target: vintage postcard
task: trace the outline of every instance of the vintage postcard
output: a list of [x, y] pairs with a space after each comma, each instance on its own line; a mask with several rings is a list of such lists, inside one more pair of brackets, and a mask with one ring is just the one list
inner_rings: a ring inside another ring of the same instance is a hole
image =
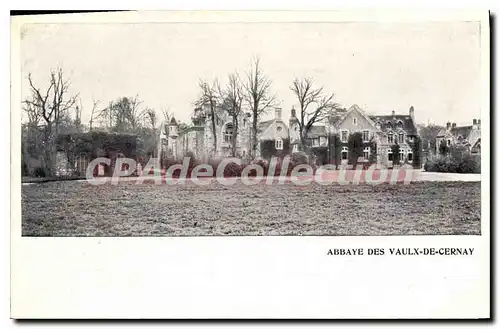
[[12, 195], [12, 318], [489, 318], [490, 189], [489, 18], [488, 11], [423, 12], [377, 11], [270, 12], [132, 12], [47, 15], [11, 17]]

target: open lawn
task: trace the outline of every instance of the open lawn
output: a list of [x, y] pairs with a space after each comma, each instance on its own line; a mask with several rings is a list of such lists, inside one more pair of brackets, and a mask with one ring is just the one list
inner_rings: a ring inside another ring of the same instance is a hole
[[118, 185], [107, 184], [96, 186], [80, 181], [51, 182], [22, 186], [22, 232], [24, 236], [184, 236], [217, 235], [429, 235], [445, 235], [480, 234], [480, 182], [414, 182], [409, 185], [339, 185], [323, 186], [314, 183], [307, 186], [296, 186], [289, 182], [283, 184], [245, 186], [238, 180], [233, 186], [226, 186], [216, 183], [205, 186], [198, 186], [190, 182], [180, 185], [161, 185], [147, 184], [137, 185], [132, 182], [122, 182]]

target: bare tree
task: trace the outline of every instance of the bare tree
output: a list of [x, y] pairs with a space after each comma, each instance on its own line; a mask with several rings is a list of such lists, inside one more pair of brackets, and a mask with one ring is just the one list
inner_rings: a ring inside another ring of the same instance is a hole
[[33, 105], [35, 101], [32, 96], [29, 101], [27, 100], [24, 101], [22, 111], [27, 114], [28, 120], [28, 126], [35, 128], [39, 128], [38, 127], [42, 118], [40, 108], [36, 106]]
[[245, 99], [249, 106], [252, 119], [252, 123], [251, 136], [252, 140], [251, 147], [251, 156], [255, 158], [257, 145], [258, 123], [262, 115], [266, 113], [268, 109], [277, 105], [277, 99], [275, 94], [271, 94], [271, 88], [272, 82], [269, 77], [264, 74], [260, 66], [260, 58], [254, 58], [249, 72], [246, 72], [247, 80], [244, 86], [245, 90]]
[[157, 152], [159, 145], [159, 137], [157, 131], [157, 117], [156, 113], [153, 109], [149, 108], [148, 107], [145, 111], [144, 117], [146, 121], [146, 128], [150, 130], [150, 133], [153, 141], [152, 156], [154, 157], [158, 156], [155, 153]]
[[198, 110], [197, 114], [195, 110], [195, 116], [204, 115], [204, 108], [208, 106], [209, 113], [208, 118], [209, 116], [211, 130], [213, 138], [213, 153], [216, 154], [217, 152], [217, 130], [216, 126], [217, 120], [217, 109], [220, 104], [220, 96], [218, 92], [220, 88], [217, 80], [215, 80], [210, 84], [204, 80], [200, 80], [198, 85], [200, 89], [201, 93], [198, 99], [195, 104]]
[[81, 132], [82, 128], [82, 124], [81, 117], [83, 109], [83, 105], [81, 101], [81, 98], [79, 98], [79, 105], [76, 105], [74, 109], [75, 117], [73, 121], [74, 127], [77, 132]]
[[35, 86], [31, 74], [28, 75], [28, 79], [31, 93], [31, 97], [27, 98], [24, 102], [27, 106], [30, 106], [38, 111], [44, 122], [44, 165], [46, 170], [49, 175], [55, 174], [56, 145], [55, 140], [59, 133], [61, 122], [61, 118], [75, 105], [78, 95], [68, 96], [70, 84], [70, 80], [65, 80], [62, 68], [50, 71], [49, 85], [44, 92]]
[[172, 118], [171, 112], [169, 108], [165, 106], [162, 106], [161, 109], [164, 124], [168, 124], [170, 122], [171, 116]]
[[303, 150], [307, 149], [306, 140], [309, 132], [314, 124], [322, 121], [329, 115], [339, 112], [346, 111], [338, 104], [333, 101], [334, 97], [333, 93], [324, 95], [323, 88], [324, 87], [314, 88], [314, 83], [312, 78], [308, 78], [298, 79], [296, 78], [290, 88], [297, 98], [299, 105], [299, 111], [300, 111], [298, 120], [301, 146]]
[[89, 125], [89, 130], [92, 131], [93, 127], [94, 120], [98, 117], [98, 112], [96, 112], [98, 106], [100, 102], [99, 100], [93, 100], [93, 104], [90, 118]]
[[130, 122], [131, 128], [133, 132], [136, 132], [140, 126], [140, 122], [141, 118], [143, 118], [146, 112], [146, 110], [141, 110], [139, 106], [142, 104], [142, 101], [139, 101], [138, 96], [137, 94], [136, 96], [132, 98], [132, 97], [129, 98], [130, 106], [127, 110], [126, 112], [128, 121]]
[[111, 101], [108, 106], [101, 111], [98, 116], [102, 120], [108, 128], [117, 132], [132, 132], [136, 134], [141, 126], [141, 122], [146, 112], [139, 107], [142, 102], [138, 100], [138, 96], [134, 97], [122, 97], [115, 101]]
[[223, 101], [221, 106], [232, 118], [232, 125], [233, 129], [231, 139], [231, 153], [233, 157], [236, 156], [237, 146], [237, 139], [239, 130], [238, 119], [242, 111], [242, 107], [244, 99], [244, 88], [239, 76], [237, 73], [230, 73], [228, 83], [224, 90], [219, 89], [219, 93], [222, 97]]

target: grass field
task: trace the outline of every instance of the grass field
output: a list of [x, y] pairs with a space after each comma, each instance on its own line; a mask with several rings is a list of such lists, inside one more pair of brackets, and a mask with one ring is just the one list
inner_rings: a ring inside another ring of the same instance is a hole
[[188, 236], [213, 235], [445, 235], [480, 234], [480, 182], [415, 182], [409, 185], [371, 185], [323, 186], [314, 183], [307, 186], [296, 186], [290, 183], [269, 185], [244, 186], [240, 181], [231, 186], [225, 186], [215, 183], [208, 186], [198, 186], [191, 183], [184, 185], [137, 185], [132, 182], [123, 182], [115, 186], [108, 184], [96, 186], [84, 182], [66, 181], [22, 186], [22, 232], [24, 236]]

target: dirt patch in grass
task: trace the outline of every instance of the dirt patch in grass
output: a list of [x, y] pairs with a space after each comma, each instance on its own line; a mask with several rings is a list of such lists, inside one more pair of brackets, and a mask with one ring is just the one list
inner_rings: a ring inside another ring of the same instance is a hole
[[27, 236], [196, 236], [219, 235], [447, 235], [480, 234], [480, 182], [417, 182], [407, 185], [339, 185], [323, 186], [316, 184], [297, 186], [288, 182], [284, 184], [244, 186], [240, 181], [229, 187], [216, 183], [205, 186], [199, 186], [188, 182], [183, 185], [159, 185], [147, 184], [137, 185], [132, 182], [124, 182], [115, 186], [108, 184], [96, 186], [83, 182], [67, 181], [22, 186], [22, 235]]

